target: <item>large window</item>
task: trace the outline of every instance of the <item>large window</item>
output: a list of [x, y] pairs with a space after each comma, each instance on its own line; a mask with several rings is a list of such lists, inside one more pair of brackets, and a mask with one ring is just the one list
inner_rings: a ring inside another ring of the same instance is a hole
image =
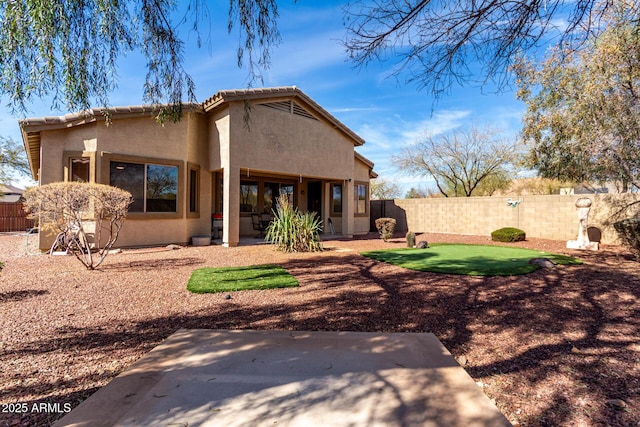
[[110, 185], [129, 191], [133, 197], [133, 202], [129, 207], [129, 212], [177, 212], [178, 172], [178, 166], [151, 164], [144, 164], [113, 161], [110, 164]]
[[367, 212], [367, 184], [361, 183], [356, 183], [354, 186], [354, 196], [355, 200], [354, 209], [354, 213], [357, 215], [365, 215]]
[[279, 195], [286, 195], [289, 204], [293, 207], [294, 199], [294, 184], [283, 183], [265, 182], [263, 189], [263, 212], [270, 213], [276, 209]]
[[295, 184], [287, 182], [275, 182], [267, 178], [259, 177], [255, 179], [241, 179], [240, 184], [240, 212], [245, 214], [250, 213], [262, 213], [271, 214], [272, 210], [276, 209], [279, 195], [286, 195], [291, 205], [294, 203]]
[[252, 213], [257, 212], [258, 198], [258, 185], [257, 181], [252, 181], [242, 180], [240, 186], [240, 212], [245, 213]]

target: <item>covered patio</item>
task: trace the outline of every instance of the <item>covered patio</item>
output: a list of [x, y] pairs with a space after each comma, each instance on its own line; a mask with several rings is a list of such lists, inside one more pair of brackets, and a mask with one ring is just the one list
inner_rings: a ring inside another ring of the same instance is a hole
[[[353, 237], [355, 226], [358, 233], [368, 232], [361, 224], [354, 224], [354, 209], [362, 216], [368, 212], [368, 193], [365, 183], [354, 184], [352, 179], [332, 179], [316, 177], [294, 176], [253, 171], [245, 169], [241, 171], [239, 179], [231, 183], [234, 187], [225, 184], [223, 172], [214, 173], [214, 178], [217, 182], [212, 186], [214, 190], [213, 200], [215, 205], [212, 216], [212, 238], [219, 241], [226, 246], [233, 246], [240, 243], [240, 239], [264, 237], [263, 230], [273, 217], [277, 207], [279, 196], [284, 195], [294, 207], [301, 211], [315, 212], [322, 221], [322, 232], [331, 236]], [[257, 225], [261, 226], [262, 230], [257, 229]]]

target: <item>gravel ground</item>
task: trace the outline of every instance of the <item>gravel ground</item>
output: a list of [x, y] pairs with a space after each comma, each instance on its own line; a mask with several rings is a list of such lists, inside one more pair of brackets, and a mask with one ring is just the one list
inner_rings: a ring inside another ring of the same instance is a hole
[[[531, 239], [516, 245], [578, 256], [585, 262], [578, 266], [560, 266], [517, 277], [472, 277], [408, 271], [360, 256], [359, 251], [404, 246], [403, 237], [385, 243], [376, 238], [326, 242], [328, 250], [319, 254], [282, 254], [268, 246], [218, 247], [189, 247], [176, 250], [155, 249], [129, 250], [109, 256], [98, 271], [88, 271], [73, 257], [29, 256], [25, 250], [25, 235], [0, 235], [0, 261], [6, 262], [0, 276], [0, 426], [48, 425], [72, 409], [179, 328], [433, 332], [515, 426], [640, 426], [640, 266], [626, 250], [610, 245], [597, 252], [566, 251], [565, 242]], [[300, 281], [300, 288], [236, 292], [228, 301], [223, 294], [196, 295], [185, 290], [192, 270], [203, 267], [255, 265], [268, 262], [282, 265]], [[480, 243], [491, 243], [486, 236], [422, 235], [417, 240]]]

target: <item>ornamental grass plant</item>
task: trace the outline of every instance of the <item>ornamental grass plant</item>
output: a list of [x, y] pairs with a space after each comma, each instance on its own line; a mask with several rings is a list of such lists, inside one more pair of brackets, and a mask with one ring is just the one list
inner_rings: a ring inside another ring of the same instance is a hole
[[278, 204], [277, 209], [274, 213], [274, 218], [267, 228], [265, 240], [273, 244], [279, 249], [285, 252], [313, 252], [324, 251], [320, 237], [320, 232], [322, 228], [322, 222], [315, 212], [300, 212], [293, 207], [286, 195], [280, 195], [278, 199]]

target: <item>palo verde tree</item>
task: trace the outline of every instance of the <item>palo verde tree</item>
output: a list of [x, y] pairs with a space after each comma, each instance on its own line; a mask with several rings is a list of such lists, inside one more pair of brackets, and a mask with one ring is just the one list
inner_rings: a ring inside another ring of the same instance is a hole
[[41, 231], [51, 231], [58, 234], [55, 244], [60, 244], [75, 255], [87, 268], [93, 270], [102, 263], [117, 240], [133, 196], [128, 192], [108, 185], [76, 182], [58, 182], [31, 188], [25, 192], [25, 210], [29, 211], [33, 217], [38, 219]]
[[[34, 98], [51, 97], [54, 109], [62, 105], [69, 111], [85, 110], [95, 104], [108, 108], [110, 93], [117, 84], [117, 60], [129, 52], [140, 52], [146, 59], [147, 72], [143, 90], [143, 102], [158, 106], [156, 118], [160, 121], [180, 119], [183, 100], [195, 101], [194, 84], [183, 65], [184, 42], [180, 37], [180, 31], [187, 23], [196, 34], [195, 39], [199, 47], [202, 41], [201, 28], [212, 22], [205, 0], [182, 2], [170, 0], [59, 0], [51, 1], [18, 0], [0, 2], [0, 96], [7, 97], [14, 112], [25, 113], [27, 104]], [[278, 15], [276, 0], [229, 0], [228, 29], [230, 33], [237, 29], [238, 35], [237, 61], [239, 66], [248, 63], [250, 85], [260, 77], [260, 70], [268, 67], [271, 48], [279, 43], [280, 37], [276, 23]]]
[[491, 78], [500, 85], [507, 81], [505, 73], [522, 52], [531, 52], [552, 39], [564, 46], [579, 47], [600, 24], [601, 18], [617, 3], [612, 1], [588, 0], [552, 0], [542, 1], [520, 0], [489, 0], [483, 1], [461, 0], [436, 1], [422, 0], [353, 0], [344, 8], [347, 33], [344, 43], [349, 58], [359, 67], [378, 61], [395, 63], [393, 76], [406, 76], [407, 80], [429, 90], [436, 95], [446, 92], [453, 84], [472, 81], [484, 83]]
[[519, 86], [518, 97], [527, 104], [522, 133], [530, 148], [528, 159], [529, 166], [538, 170], [542, 177], [581, 182], [598, 182], [611, 181], [619, 183], [622, 190], [640, 189], [640, 6], [634, 1], [622, 0], [616, 3], [606, 18], [607, 27], [591, 42], [578, 52], [561, 49], [552, 50], [541, 65], [523, 60], [516, 68]]
[[[408, 146], [399, 154], [392, 157], [392, 161], [398, 169], [415, 175], [434, 179], [439, 192], [446, 197], [487, 195], [489, 186], [495, 189], [504, 187], [511, 179], [510, 165], [517, 162], [518, 156], [515, 144], [509, 143], [502, 139], [495, 130], [488, 128], [483, 129], [473, 126], [468, 129], [435, 136], [426, 136], [414, 144]], [[483, 184], [486, 188], [483, 193], [479, 194]]]

